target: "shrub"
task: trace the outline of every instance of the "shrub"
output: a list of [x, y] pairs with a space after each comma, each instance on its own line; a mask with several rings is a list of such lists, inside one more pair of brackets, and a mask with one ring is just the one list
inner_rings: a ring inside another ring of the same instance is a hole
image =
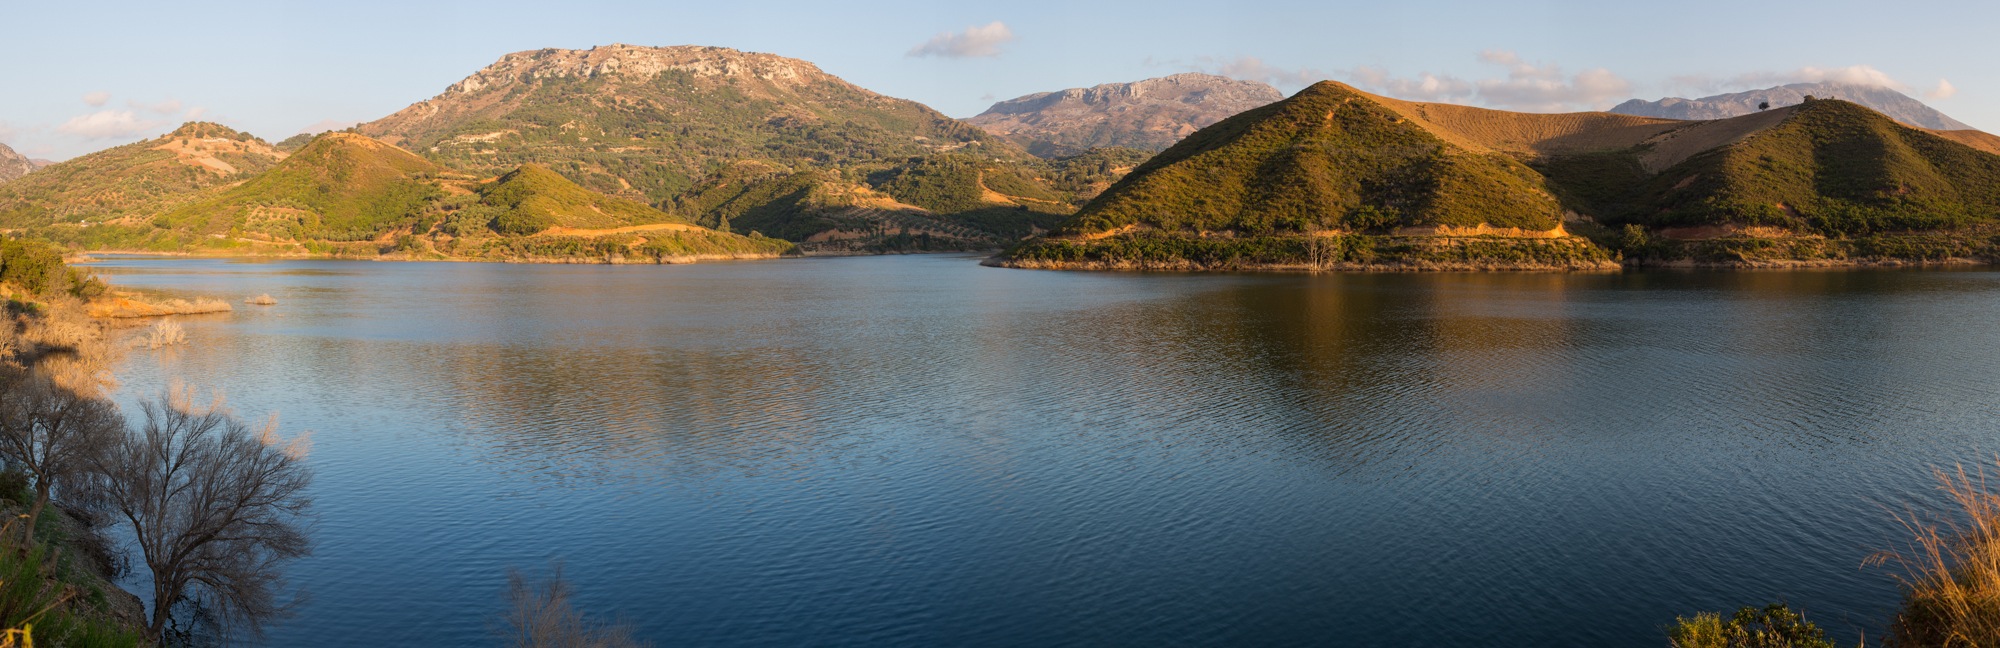
[[1680, 618], [1668, 634], [1673, 648], [1833, 648], [1833, 644], [1825, 638], [1823, 631], [1784, 604], [1772, 604], [1763, 608], [1743, 607], [1727, 620], [1714, 613], [1700, 613], [1691, 618]]

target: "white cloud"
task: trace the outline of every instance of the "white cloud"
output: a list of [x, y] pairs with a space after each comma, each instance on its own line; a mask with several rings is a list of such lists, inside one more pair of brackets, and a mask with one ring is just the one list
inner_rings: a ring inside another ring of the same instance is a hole
[[63, 124], [56, 127], [57, 132], [87, 139], [103, 139], [128, 138], [140, 135], [164, 125], [160, 122], [141, 118], [134, 112], [129, 110], [105, 110], [72, 118]]
[[1902, 92], [1910, 92], [1912, 87], [1869, 65], [1855, 65], [1846, 67], [1826, 68], [1809, 66], [1787, 71], [1757, 71], [1721, 78], [1699, 75], [1672, 76], [1667, 85], [1671, 89], [1698, 94], [1712, 94], [1762, 88], [1797, 83], [1837, 83], [1885, 88]]
[[136, 101], [127, 101], [128, 108], [140, 109], [162, 115], [172, 115], [181, 112], [183, 105], [179, 100], [169, 99], [162, 102], [151, 104], [143, 104]]
[[1932, 90], [1926, 93], [1927, 97], [1932, 99], [1939, 100], [1949, 99], [1956, 95], [1958, 90], [1952, 83], [1944, 79], [1940, 79], [1936, 87]]
[[307, 126], [299, 130], [297, 134], [315, 135], [323, 132], [341, 130], [357, 125], [359, 122], [328, 119]]
[[208, 110], [204, 107], [197, 106], [188, 109], [183, 115], [182, 119], [188, 121], [197, 120], [207, 114]]
[[1473, 83], [1453, 76], [1423, 73], [1414, 78], [1396, 78], [1383, 68], [1368, 66], [1361, 66], [1349, 70], [1346, 77], [1352, 84], [1400, 99], [1437, 102], [1472, 100], [1476, 89]]
[[1258, 81], [1281, 87], [1292, 88], [1303, 87], [1333, 77], [1328, 73], [1312, 68], [1289, 69], [1270, 65], [1258, 58], [1246, 56], [1227, 61], [1204, 57], [1198, 60], [1195, 69], [1241, 80]]
[[15, 137], [20, 134], [18, 130], [5, 122], [0, 122], [0, 144], [4, 144], [13, 141]]
[[1560, 66], [1553, 64], [1531, 64], [1509, 50], [1487, 50], [1478, 55], [1480, 62], [1508, 68], [1506, 78], [1484, 79], [1477, 82], [1477, 96], [1482, 103], [1499, 107], [1536, 111], [1557, 111], [1600, 107], [1612, 101], [1629, 97], [1633, 87], [1630, 82], [1603, 68], [1592, 69], [1566, 76]]
[[978, 57], [996, 57], [1001, 54], [1002, 46], [1017, 39], [1010, 28], [1002, 22], [997, 21], [987, 25], [969, 27], [961, 32], [948, 32], [940, 33], [909, 51], [907, 56], [915, 57], [973, 58]]
[[110, 93], [101, 91], [86, 93], [81, 99], [88, 105], [94, 107], [101, 107], [107, 103], [111, 97]]
[[1630, 82], [1606, 69], [1596, 68], [1568, 75], [1559, 65], [1549, 63], [1537, 64], [1528, 62], [1511, 50], [1486, 50], [1475, 57], [1483, 64], [1506, 68], [1505, 76], [1469, 79], [1447, 74], [1424, 72], [1412, 77], [1398, 77], [1379, 67], [1362, 66], [1346, 70], [1341, 76], [1358, 87], [1387, 96], [1409, 100], [1469, 103], [1524, 111], [1559, 111], [1600, 109], [1615, 101], [1629, 97], [1633, 87]]
[[1192, 64], [1147, 59], [1148, 65], [1166, 65], [1270, 84], [1291, 91], [1326, 79], [1341, 79], [1370, 92], [1405, 100], [1469, 103], [1521, 110], [1546, 111], [1597, 109], [1630, 96], [1632, 83], [1601, 67], [1570, 75], [1554, 64], [1531, 64], [1511, 51], [1491, 50], [1479, 53], [1476, 59], [1485, 64], [1508, 68], [1505, 77], [1470, 79], [1448, 74], [1424, 72], [1411, 77], [1398, 77], [1382, 67], [1360, 66], [1343, 70], [1323, 70], [1309, 67], [1289, 68], [1270, 65], [1255, 57], [1228, 59], [1200, 58]]

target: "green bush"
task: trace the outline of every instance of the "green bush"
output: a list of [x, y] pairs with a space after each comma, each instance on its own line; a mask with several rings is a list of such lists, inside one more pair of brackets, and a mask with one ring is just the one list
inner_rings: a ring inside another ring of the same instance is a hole
[[1727, 620], [1714, 613], [1700, 613], [1691, 618], [1679, 618], [1669, 631], [1669, 639], [1673, 648], [1834, 648], [1834, 644], [1826, 639], [1823, 631], [1784, 604], [1772, 604], [1763, 608], [1743, 607]]

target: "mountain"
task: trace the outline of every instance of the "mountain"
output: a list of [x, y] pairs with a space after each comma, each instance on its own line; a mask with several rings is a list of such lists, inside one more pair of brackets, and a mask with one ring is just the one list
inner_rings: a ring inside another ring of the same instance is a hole
[[794, 166], [825, 168], [869, 162], [888, 162], [951, 151], [1006, 158], [1025, 157], [1020, 149], [917, 103], [872, 93], [799, 60], [716, 47], [647, 47], [612, 45], [583, 50], [548, 49], [510, 54], [446, 89], [445, 93], [358, 128], [359, 132], [421, 153], [447, 165], [478, 173], [499, 173], [525, 163], [543, 164], [592, 189], [664, 206], [711, 173], [738, 159], [768, 159]]
[[1766, 89], [1710, 96], [1698, 99], [1666, 98], [1657, 101], [1629, 100], [1611, 109], [1615, 113], [1686, 120], [1715, 120], [1757, 113], [1761, 104], [1777, 107], [1799, 105], [1807, 95], [1822, 99], [1838, 99], [1866, 106], [1907, 125], [1934, 130], [1973, 130], [1973, 128], [1895, 90], [1876, 86], [1824, 82], [1791, 84]]
[[1045, 158], [1075, 155], [1094, 148], [1123, 147], [1155, 152], [1161, 151], [1194, 132], [1230, 116], [1284, 99], [1283, 95], [1269, 85], [1206, 74], [1187, 73], [1129, 83], [1117, 83], [1033, 94], [1001, 102], [965, 121], [1010, 140]]
[[[1043, 162], [1020, 147], [915, 102], [875, 94], [796, 59], [713, 47], [646, 47], [611, 45], [584, 50], [542, 50], [510, 54], [432, 98], [355, 130], [407, 148], [446, 166], [488, 176], [528, 164], [539, 164], [593, 190], [673, 211], [685, 220], [741, 232], [773, 233], [822, 251], [995, 248], [1052, 226], [1074, 211], [1087, 195], [1055, 188], [1079, 166]], [[878, 209], [880, 194], [921, 193], [907, 208]], [[1026, 179], [1012, 190], [978, 185], [981, 177]], [[991, 173], [936, 175], [925, 170], [969, 166], [992, 169]], [[923, 178], [890, 191], [879, 183], [894, 178]], [[797, 195], [804, 178], [816, 178], [817, 193]], [[983, 197], [977, 200], [926, 200], [943, 193]]]
[[1878, 112], [1844, 100], [1818, 100], [1727, 119], [1684, 121], [1607, 113], [1531, 114], [1386, 99], [1326, 81], [1274, 105], [1233, 117], [1197, 133], [1135, 170], [1048, 235], [1011, 249], [996, 263], [1020, 267], [1205, 269], [1354, 267], [1467, 269], [1604, 267], [1615, 253], [1630, 262], [1762, 265], [1936, 262], [1957, 259], [2000, 260], [2000, 159], [1953, 136], [1905, 126]]
[[162, 137], [108, 149], [42, 168], [15, 181], [0, 185], [0, 228], [25, 228], [61, 222], [100, 222], [148, 218], [205, 190], [244, 179], [275, 166], [285, 156], [259, 138], [214, 123], [191, 122]]
[[4, 182], [21, 177], [39, 168], [38, 164], [4, 145], [0, 143], [0, 182]]

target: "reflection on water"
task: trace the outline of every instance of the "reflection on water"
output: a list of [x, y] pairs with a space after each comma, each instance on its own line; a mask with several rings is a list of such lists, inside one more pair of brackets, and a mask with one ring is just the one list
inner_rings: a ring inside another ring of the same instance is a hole
[[289, 430], [314, 430], [322, 548], [293, 571], [314, 601], [271, 633], [269, 645], [483, 645], [509, 568], [564, 560], [586, 607], [629, 619], [660, 645], [1150, 645], [1183, 643], [1584, 646], [1655, 643], [1675, 614], [1787, 599], [1845, 638], [1877, 625], [1894, 605], [1894, 580], [1860, 561], [1899, 535], [1882, 508], [1932, 501], [1927, 468], [1995, 452], [2000, 273], [1882, 272], [1249, 276], [1054, 273], [982, 269], [965, 257], [923, 256], [657, 267], [596, 267], [109, 259], [98, 266], [114, 283], [226, 297], [272, 293], [281, 303], [188, 322], [192, 346], [176, 354], [137, 353], [121, 376], [129, 399], [180, 375], [222, 390], [245, 412], [279, 411]]

